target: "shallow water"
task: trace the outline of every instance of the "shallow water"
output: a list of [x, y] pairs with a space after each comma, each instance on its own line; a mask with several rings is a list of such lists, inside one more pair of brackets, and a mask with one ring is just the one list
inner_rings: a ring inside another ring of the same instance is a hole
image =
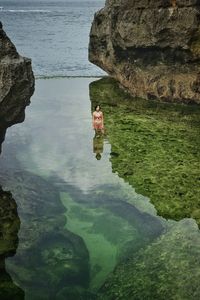
[[[165, 139], [165, 130], [167, 125], [169, 134], [171, 126], [176, 128], [177, 124], [185, 134], [182, 138], [183, 150], [188, 142], [185, 121], [188, 125], [192, 118], [196, 126], [191, 126], [188, 134], [199, 142], [198, 132], [199, 109], [188, 109], [186, 114], [183, 107], [170, 106], [163, 104], [157, 107], [157, 118], [152, 123], [158, 136], [153, 144], [154, 158], [152, 148], [148, 158], [143, 151], [142, 142], [149, 147], [146, 137], [146, 127], [141, 130], [141, 123], [149, 128], [148, 121], [150, 116], [149, 112], [155, 111], [154, 102], [136, 102], [131, 106], [129, 97], [117, 90], [114, 83], [105, 80], [92, 83], [93, 79], [42, 79], [36, 81], [36, 90], [32, 100], [31, 106], [26, 109], [26, 121], [8, 129], [0, 161], [0, 182], [3, 189], [10, 191], [18, 206], [18, 213], [21, 223], [17, 253], [12, 257], [6, 258], [6, 270], [11, 275], [13, 282], [25, 292], [25, 299], [163, 299], [167, 289], [168, 299], [199, 299], [200, 236], [196, 220], [182, 218], [191, 216], [186, 209], [179, 208], [177, 198], [173, 204], [183, 212], [183, 217], [175, 218], [169, 202], [168, 211], [168, 219], [164, 218], [168, 207], [163, 203], [164, 209], [157, 215], [158, 199], [154, 196], [159, 194], [162, 204], [172, 191], [170, 179], [164, 187], [158, 182], [153, 169], [147, 170], [140, 163], [144, 160], [147, 166], [159, 159], [160, 168], [167, 171], [172, 161], [162, 161], [158, 154], [161, 138]], [[95, 139], [91, 121], [91, 108], [99, 99], [103, 105], [106, 122], [106, 136]], [[196, 166], [199, 156], [196, 152], [196, 144], [191, 144], [189, 149], [195, 153], [189, 164], [194, 172], [189, 175], [195, 187]], [[139, 171], [142, 166], [145, 180], [139, 187], [138, 179], [142, 176]], [[154, 179], [156, 188], [149, 187], [149, 172]], [[99, 149], [102, 158], [97, 161], [94, 149]], [[176, 164], [176, 151], [175, 143], [171, 156]], [[198, 198], [196, 197], [197, 207], [193, 207], [198, 222]], [[192, 282], [190, 289], [189, 297], [185, 281]], [[164, 122], [169, 113], [171, 117], [170, 124]], [[138, 170], [134, 164], [134, 156], [140, 166]], [[128, 134], [134, 130], [136, 140]], [[138, 153], [134, 152], [134, 147], [138, 149], [138, 143], [141, 149]], [[187, 155], [182, 157], [183, 166], [187, 158]], [[171, 147], [171, 138], [165, 142]], [[163, 127], [158, 121], [161, 116]], [[144, 288], [140, 290], [142, 281]], [[152, 285], [156, 285], [153, 292]]]

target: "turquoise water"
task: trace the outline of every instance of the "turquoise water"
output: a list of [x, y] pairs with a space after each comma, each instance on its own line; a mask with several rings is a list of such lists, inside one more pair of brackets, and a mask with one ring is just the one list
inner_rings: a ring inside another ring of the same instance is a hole
[[[21, 226], [18, 234], [19, 242], [15, 255], [6, 259], [6, 269], [15, 284], [25, 292], [25, 299], [101, 299], [113, 299], [113, 296], [104, 295], [102, 287], [106, 281], [117, 267], [126, 279], [122, 264], [142, 251], [139, 272], [140, 279], [147, 276], [146, 271], [142, 272], [147, 260], [151, 255], [151, 247], [156, 250], [163, 259], [157, 267], [162, 269], [166, 262], [187, 265], [187, 272], [193, 272], [189, 265], [192, 259], [196, 257], [196, 264], [194, 272], [195, 282], [193, 291], [197, 289], [196, 283], [199, 278], [196, 269], [199, 265], [199, 231], [196, 222], [192, 219], [186, 219], [181, 221], [167, 220], [157, 214], [156, 210], [149, 198], [135, 191], [134, 186], [124, 181], [112, 167], [112, 159], [117, 154], [112, 151], [113, 146], [110, 142], [111, 132], [107, 132], [103, 138], [96, 140], [92, 128], [90, 91], [89, 86], [93, 79], [65, 78], [61, 79], [41, 79], [36, 81], [36, 90], [32, 100], [31, 106], [27, 108], [25, 122], [14, 126], [8, 129], [0, 161], [0, 182], [4, 190], [10, 190], [17, 204]], [[180, 245], [175, 246], [177, 236], [184, 240], [187, 250], [181, 258], [180, 254]], [[101, 159], [97, 160], [94, 150], [96, 142], [101, 149]], [[168, 278], [171, 271], [172, 265], [161, 274], [162, 278]], [[133, 296], [124, 293], [123, 299], [140, 299]], [[131, 262], [127, 269], [127, 277], [132, 275]], [[198, 291], [187, 299], [196, 299], [200, 295]], [[154, 299], [149, 293], [146, 299]], [[178, 279], [175, 272], [174, 280]], [[115, 299], [122, 299], [117, 295]], [[158, 250], [155, 245], [160, 245]], [[105, 115], [107, 110], [105, 105]], [[162, 244], [163, 239], [166, 244]], [[163, 291], [165, 286], [163, 282]]]

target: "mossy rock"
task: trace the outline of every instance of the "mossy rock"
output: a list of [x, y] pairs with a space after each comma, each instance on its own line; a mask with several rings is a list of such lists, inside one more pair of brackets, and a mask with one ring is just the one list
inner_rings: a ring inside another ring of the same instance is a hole
[[97, 98], [104, 112], [107, 138], [111, 145], [111, 154], [110, 159], [113, 171], [134, 187], [137, 193], [149, 197], [159, 214], [165, 218], [179, 220], [185, 217], [189, 217], [193, 216], [200, 225], [200, 216], [199, 212], [200, 204], [200, 176], [199, 172], [200, 150], [200, 107], [156, 102], [139, 99], [134, 99], [128, 94], [119, 88], [117, 82], [109, 78], [105, 78], [90, 84], [90, 95], [92, 107], [97, 103]]
[[101, 289], [102, 294], [98, 299], [133, 300], [152, 300], [156, 299], [161, 300], [165, 299], [198, 300], [200, 297], [200, 289], [199, 285], [200, 275], [200, 237], [198, 228], [194, 221], [190, 219], [185, 219], [171, 226], [168, 232], [164, 234], [154, 242], [145, 248], [140, 250], [139, 253], [129, 258], [127, 262], [120, 264], [110, 276]]

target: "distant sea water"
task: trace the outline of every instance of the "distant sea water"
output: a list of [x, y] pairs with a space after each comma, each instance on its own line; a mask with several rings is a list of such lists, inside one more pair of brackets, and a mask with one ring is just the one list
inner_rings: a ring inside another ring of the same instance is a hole
[[31, 58], [34, 72], [37, 77], [72, 76], [100, 76], [105, 74], [102, 70], [92, 64], [88, 60], [88, 52], [89, 34], [94, 13], [104, 6], [105, 1], [101, 0], [93, 0], [89, 1], [83, 0], [76, 0], [72, 1], [66, 0], [57, 1], [39, 0], [32, 1], [28, 0], [5, 0], [0, 2], [0, 19], [3, 24], [4, 29], [15, 45], [19, 53], [24, 56]]

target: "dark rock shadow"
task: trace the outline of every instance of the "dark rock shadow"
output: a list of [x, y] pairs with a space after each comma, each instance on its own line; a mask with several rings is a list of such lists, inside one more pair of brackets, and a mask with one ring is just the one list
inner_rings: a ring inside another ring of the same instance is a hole
[[18, 233], [20, 226], [20, 220], [18, 215], [16, 202], [13, 198], [11, 193], [2, 190], [0, 185], [0, 300], [17, 299], [19, 300], [24, 299], [25, 294], [23, 290], [14, 283], [11, 277], [6, 270], [5, 265], [5, 260], [7, 257], [14, 256], [16, 252], [18, 245]]

